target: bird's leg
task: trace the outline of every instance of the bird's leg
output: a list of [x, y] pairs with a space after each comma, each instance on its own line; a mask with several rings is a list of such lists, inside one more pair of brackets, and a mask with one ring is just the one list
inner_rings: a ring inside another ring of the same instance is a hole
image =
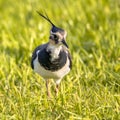
[[55, 90], [56, 96], [58, 96], [59, 86], [59, 84], [56, 84], [56, 86]]
[[46, 87], [47, 91], [47, 95], [50, 99], [50, 95], [49, 86], [49, 80], [46, 80]]

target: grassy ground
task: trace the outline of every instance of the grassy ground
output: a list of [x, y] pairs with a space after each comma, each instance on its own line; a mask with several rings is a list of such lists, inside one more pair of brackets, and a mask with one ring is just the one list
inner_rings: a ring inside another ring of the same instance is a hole
[[[18, 0], [20, 1], [12, 0], [0, 0], [0, 119], [3, 120], [120, 120], [120, 1], [118, 0], [55, 0]], [[55, 24], [67, 30], [68, 34], [67, 39], [73, 59], [73, 68], [69, 75], [64, 78], [61, 84], [59, 96], [54, 98], [54, 91], [52, 85], [52, 100], [47, 100], [45, 83], [40, 76], [34, 73], [30, 66], [31, 54], [34, 48], [39, 45], [48, 41], [49, 31], [51, 26], [36, 13], [36, 10], [45, 11]]]

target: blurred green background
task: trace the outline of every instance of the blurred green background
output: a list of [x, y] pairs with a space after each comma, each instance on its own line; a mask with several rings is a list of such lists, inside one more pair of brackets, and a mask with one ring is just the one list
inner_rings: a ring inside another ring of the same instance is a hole
[[[120, 120], [120, 0], [57, 0], [0, 0], [0, 119], [3, 120], [81, 120]], [[56, 26], [58, 26], [66, 30], [68, 34], [67, 36], [67, 40], [73, 59], [73, 67], [69, 75], [64, 78], [61, 84], [59, 96], [56, 98], [54, 94], [53, 84], [51, 87], [53, 96], [51, 100], [47, 100], [45, 83], [40, 76], [34, 73], [30, 66], [32, 52], [35, 47], [48, 41], [49, 33], [51, 26], [48, 22], [42, 19], [36, 12], [36, 10], [43, 12], [45, 11]]]

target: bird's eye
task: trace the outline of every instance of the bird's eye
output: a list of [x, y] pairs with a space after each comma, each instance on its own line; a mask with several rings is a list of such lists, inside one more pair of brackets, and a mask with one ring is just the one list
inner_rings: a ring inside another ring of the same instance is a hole
[[58, 40], [58, 36], [56, 35], [54, 35], [54, 39], [57, 40]]

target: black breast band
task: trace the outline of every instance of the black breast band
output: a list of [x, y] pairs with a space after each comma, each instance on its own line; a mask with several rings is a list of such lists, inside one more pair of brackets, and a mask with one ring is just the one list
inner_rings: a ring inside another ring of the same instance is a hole
[[50, 58], [51, 59], [50, 53], [47, 52], [46, 49], [41, 50], [38, 54], [38, 60], [41, 66], [42, 66], [47, 70], [53, 71], [53, 72], [58, 70], [62, 68], [66, 63], [67, 59], [67, 55], [66, 52], [62, 51], [60, 52], [59, 57], [59, 58], [54, 60], [54, 61], [51, 62]]

